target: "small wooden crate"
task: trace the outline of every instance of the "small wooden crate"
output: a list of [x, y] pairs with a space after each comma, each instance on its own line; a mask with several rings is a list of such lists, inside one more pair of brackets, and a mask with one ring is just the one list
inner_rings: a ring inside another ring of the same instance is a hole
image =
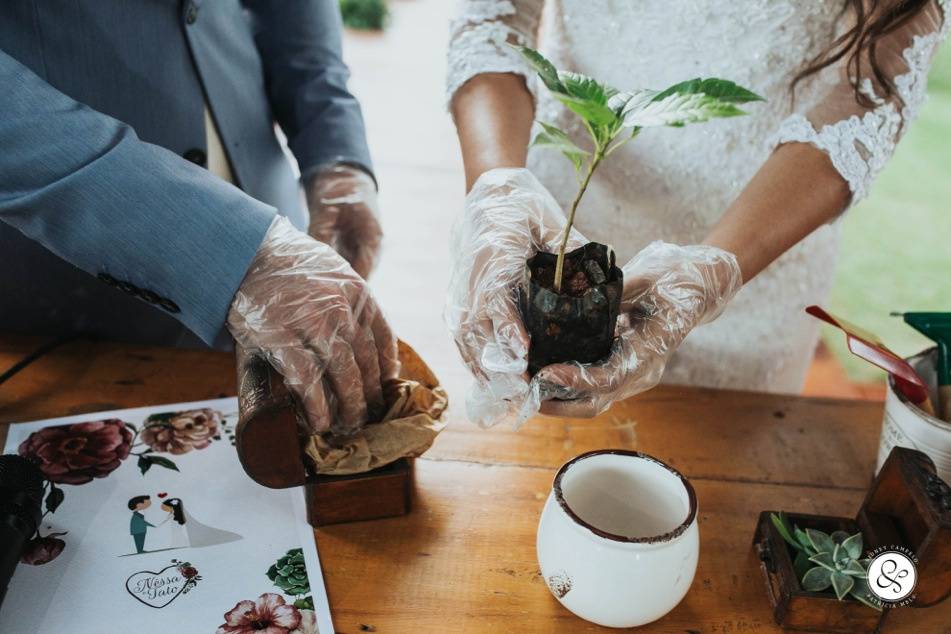
[[296, 402], [285, 386], [282, 377], [260, 356], [246, 354], [238, 350], [239, 420], [236, 430], [236, 447], [239, 460], [247, 474], [258, 483], [271, 488], [305, 487], [305, 498], [309, 523], [316, 527], [332, 524], [406, 515], [411, 509], [413, 482], [412, 460], [405, 458], [367, 473], [342, 476], [310, 475], [303, 460], [298, 430], [301, 423]]
[[[839, 601], [833, 594], [810, 592], [802, 589], [794, 571], [792, 550], [769, 519], [771, 511], [765, 511], [760, 514], [753, 544], [760, 559], [775, 622], [785, 629], [848, 634], [875, 633], [884, 619], [886, 613], [876, 611], [853, 599]], [[840, 529], [854, 535], [859, 530], [856, 521], [847, 518], [794, 514], [787, 514], [792, 523], [804, 528], [813, 528], [829, 533]]]
[[411, 459], [404, 458], [368, 473], [339, 476], [314, 476], [305, 485], [308, 520], [314, 527], [356, 521], [376, 519], [405, 515], [411, 511], [413, 476], [413, 463]]
[[[879, 548], [900, 547], [914, 553], [917, 559], [918, 580], [911, 606], [920, 608], [935, 605], [951, 595], [951, 488], [938, 477], [933, 462], [923, 452], [895, 446], [872, 484], [855, 519], [787, 513], [790, 522], [803, 528], [814, 528], [829, 533], [841, 529], [851, 534], [861, 531], [866, 552]], [[760, 560], [776, 623], [788, 629], [836, 633], [876, 632], [888, 610], [880, 613], [852, 599], [838, 601], [832, 594], [807, 592], [802, 589], [794, 571], [792, 550], [772, 524], [769, 510], [760, 514], [753, 544]]]

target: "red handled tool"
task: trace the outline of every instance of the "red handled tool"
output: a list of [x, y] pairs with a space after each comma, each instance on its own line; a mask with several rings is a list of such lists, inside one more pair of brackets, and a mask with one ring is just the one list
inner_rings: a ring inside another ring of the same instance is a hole
[[928, 386], [908, 362], [890, 350], [876, 335], [830, 313], [817, 305], [812, 305], [805, 309], [807, 313], [840, 329], [846, 334], [848, 348], [852, 353], [889, 373], [894, 379], [896, 389], [910, 401], [930, 414], [934, 415], [934, 409], [930, 399]]

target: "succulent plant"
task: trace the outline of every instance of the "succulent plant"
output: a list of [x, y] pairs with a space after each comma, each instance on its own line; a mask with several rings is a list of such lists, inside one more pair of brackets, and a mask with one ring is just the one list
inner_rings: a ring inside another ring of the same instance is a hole
[[557, 293], [561, 290], [565, 250], [577, 208], [598, 165], [618, 148], [635, 138], [643, 128], [663, 126], [679, 127], [712, 119], [747, 114], [737, 105], [764, 100], [760, 96], [730, 81], [716, 78], [694, 79], [678, 83], [663, 90], [639, 89], [623, 92], [584, 74], [559, 70], [538, 51], [524, 46], [515, 46], [536, 73], [541, 81], [556, 99], [581, 119], [591, 138], [590, 149], [585, 149], [575, 144], [563, 130], [539, 120], [542, 128], [531, 145], [549, 147], [560, 151], [574, 166], [579, 188], [570, 209], [557, 256], [554, 284]]
[[850, 535], [844, 531], [836, 531], [830, 534], [811, 528], [802, 529], [791, 524], [785, 513], [771, 514], [771, 521], [785, 541], [796, 550], [794, 570], [804, 590], [812, 592], [825, 592], [831, 587], [839, 601], [849, 596], [877, 610], [882, 610], [869, 589], [867, 579], [868, 559], [862, 558], [863, 542], [861, 533]]
[[309, 583], [302, 548], [290, 549], [267, 570], [267, 577], [286, 594], [293, 596], [303, 595], [310, 591]]

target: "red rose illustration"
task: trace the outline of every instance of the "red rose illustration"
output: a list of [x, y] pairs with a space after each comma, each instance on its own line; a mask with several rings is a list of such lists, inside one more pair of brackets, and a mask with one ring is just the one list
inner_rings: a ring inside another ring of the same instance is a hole
[[185, 578], [188, 579], [195, 577], [198, 573], [198, 572], [195, 568], [190, 566], [180, 568], [181, 575]]
[[154, 450], [178, 455], [186, 453], [194, 449], [203, 449], [210, 445], [213, 438], [220, 433], [221, 413], [209, 408], [150, 416], [143, 426], [140, 436], [141, 440]]
[[301, 624], [301, 611], [291, 605], [287, 605], [280, 595], [272, 593], [264, 593], [256, 601], [244, 600], [236, 604], [234, 608], [224, 615], [225, 623], [218, 627], [215, 634], [254, 634], [261, 631], [265, 631], [269, 634], [285, 634], [298, 629]]
[[102, 478], [116, 469], [129, 454], [133, 435], [124, 422], [117, 419], [106, 420], [47, 427], [31, 434], [18, 448], [19, 454], [35, 462], [50, 481], [57, 483], [77, 485], [89, 482], [94, 478]]
[[40, 565], [48, 563], [58, 557], [65, 547], [65, 542], [57, 537], [48, 536], [46, 537], [35, 537], [29, 541], [21, 557], [20, 561], [25, 564], [34, 565]]

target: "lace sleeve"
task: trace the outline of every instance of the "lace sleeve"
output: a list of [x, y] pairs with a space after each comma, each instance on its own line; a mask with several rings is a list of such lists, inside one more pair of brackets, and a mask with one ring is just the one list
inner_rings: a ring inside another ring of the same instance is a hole
[[876, 88], [868, 58], [863, 59], [860, 91], [873, 103], [869, 108], [857, 103], [852, 86], [848, 79], [847, 56], [837, 63], [838, 77], [811, 108], [791, 115], [781, 125], [774, 139], [776, 145], [789, 142], [810, 143], [828, 154], [834, 167], [848, 183], [852, 194], [851, 204], [855, 204], [866, 196], [874, 179], [891, 156], [898, 140], [914, 119], [926, 98], [927, 73], [938, 44], [947, 37], [951, 20], [944, 19], [951, 11], [951, 0], [933, 0], [914, 19], [880, 39], [876, 47], [876, 58], [882, 71], [894, 84], [896, 94], [885, 100]]
[[456, 91], [472, 77], [485, 73], [515, 73], [524, 77], [529, 90], [535, 95], [535, 75], [517, 52], [506, 44], [516, 44], [535, 47], [540, 19], [545, 0], [460, 0], [456, 18], [451, 23], [447, 76], [447, 103], [450, 103]]

